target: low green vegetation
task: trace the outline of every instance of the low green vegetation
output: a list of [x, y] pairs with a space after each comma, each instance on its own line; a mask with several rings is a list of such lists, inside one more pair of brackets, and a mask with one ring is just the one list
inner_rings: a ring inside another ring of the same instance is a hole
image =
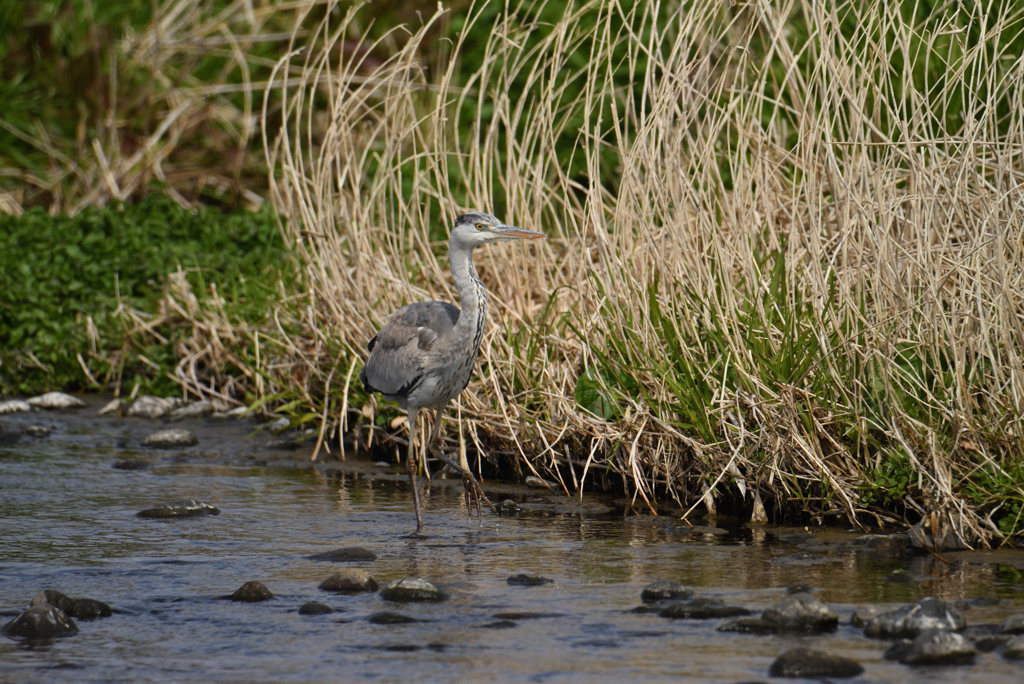
[[[180, 393], [180, 387], [168, 377], [178, 360], [176, 341], [192, 332], [192, 325], [179, 325], [190, 313], [186, 304], [184, 314], [167, 310], [168, 274], [182, 271], [199, 309], [222, 306], [227, 320], [242, 325], [262, 322], [280, 299], [279, 281], [294, 283], [297, 277], [271, 209], [226, 215], [215, 209], [186, 210], [165, 196], [155, 195], [142, 202], [87, 209], [72, 217], [52, 217], [36, 208], [19, 217], [0, 216], [0, 394], [25, 394], [50, 389], [110, 388], [112, 381], [131, 389], [137, 381], [146, 389]], [[153, 330], [143, 333], [137, 330], [140, 321], [157, 322]]]

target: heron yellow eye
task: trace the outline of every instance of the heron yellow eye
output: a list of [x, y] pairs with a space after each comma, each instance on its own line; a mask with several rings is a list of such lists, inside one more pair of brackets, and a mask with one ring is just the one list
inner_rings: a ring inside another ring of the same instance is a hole
[[478, 230], [484, 230], [485, 228], [484, 224], [480, 223], [479, 223], [475, 225]]

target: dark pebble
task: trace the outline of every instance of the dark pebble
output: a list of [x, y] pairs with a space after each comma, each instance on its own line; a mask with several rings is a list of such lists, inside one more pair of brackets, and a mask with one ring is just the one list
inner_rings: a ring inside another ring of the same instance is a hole
[[522, 511], [521, 507], [514, 501], [510, 499], [505, 499], [496, 504], [495, 509], [499, 516], [512, 516]]
[[778, 626], [768, 622], [759, 617], [740, 617], [735, 619], [727, 621], [716, 629], [720, 632], [730, 632], [754, 634], [771, 634], [779, 631]]
[[220, 509], [208, 504], [194, 500], [181, 500], [141, 511], [136, 515], [142, 518], [165, 519], [202, 516], [207, 515], [220, 515]]
[[31, 639], [46, 639], [73, 635], [78, 632], [78, 627], [74, 620], [57, 607], [41, 601], [31, 606], [12, 621], [0, 628], [0, 633], [7, 636]]
[[511, 620], [498, 620], [493, 622], [482, 625], [483, 628], [494, 629], [505, 629], [517, 627], [517, 623]]
[[367, 619], [370, 623], [384, 625], [403, 624], [420, 622], [421, 620], [395, 612], [383, 611], [370, 615]]
[[136, 459], [121, 459], [112, 464], [112, 467], [119, 470], [131, 471], [144, 469], [149, 467], [149, 463]]
[[264, 584], [258, 581], [251, 581], [244, 584], [229, 597], [231, 601], [250, 602], [258, 602], [274, 598], [274, 596]]
[[379, 583], [365, 571], [355, 568], [346, 568], [346, 569], [329, 577], [319, 585], [319, 589], [327, 591], [346, 593], [373, 592], [379, 590]]
[[307, 556], [306, 558], [312, 560], [332, 562], [349, 562], [372, 561], [377, 559], [377, 555], [370, 550], [360, 547], [343, 547], [332, 550], [318, 553]]
[[813, 591], [813, 587], [806, 584], [799, 583], [797, 584], [791, 585], [786, 588], [787, 593], [792, 594], [805, 593], [809, 593]]
[[663, 600], [684, 600], [690, 598], [694, 593], [682, 585], [676, 582], [669, 580], [658, 580], [646, 586], [641, 593], [641, 600], [645, 602], [655, 602]]
[[311, 601], [302, 605], [299, 609], [298, 613], [301, 615], [316, 615], [329, 614], [334, 612], [334, 609], [330, 606], [321, 602]]
[[711, 619], [751, 615], [751, 611], [745, 608], [727, 605], [719, 599], [697, 598], [688, 602], [668, 605], [659, 612], [660, 617], [679, 619]]
[[542, 612], [520, 611], [518, 612], [503, 612], [494, 614], [492, 617], [498, 620], [513, 621], [532, 619], [563, 617], [563, 614], [557, 613]]
[[897, 569], [888, 574], [885, 578], [886, 581], [893, 583], [911, 583], [915, 581], [913, 577], [905, 570], [901, 569]]
[[552, 583], [555, 581], [541, 576], [528, 574], [517, 574], [507, 578], [507, 584], [514, 586], [527, 586], [531, 587]]
[[796, 648], [782, 654], [770, 666], [769, 675], [773, 677], [812, 678], [848, 678], [858, 676], [864, 672], [864, 668], [858, 663], [851, 659], [805, 648]]

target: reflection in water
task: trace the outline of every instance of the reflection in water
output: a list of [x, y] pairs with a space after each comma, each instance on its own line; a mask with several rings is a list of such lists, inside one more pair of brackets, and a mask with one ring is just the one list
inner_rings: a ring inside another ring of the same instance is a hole
[[[884, 643], [868, 640], [846, 623], [832, 636], [768, 637], [717, 633], [717, 621], [674, 621], [631, 612], [644, 585], [662, 577], [755, 609], [780, 599], [787, 585], [809, 584], [847, 620], [855, 604], [908, 602], [929, 594], [948, 599], [1000, 599], [967, 611], [969, 625], [993, 623], [1020, 609], [1020, 557], [994, 553], [981, 563], [870, 553], [852, 543], [858, 534], [839, 530], [782, 529], [705, 520], [693, 529], [672, 518], [615, 515], [587, 518], [565, 512], [563, 497], [491, 485], [523, 506], [523, 515], [510, 518], [468, 516], [459, 481], [435, 481], [424, 489], [425, 535], [417, 536], [403, 469], [351, 462], [340, 470], [266, 467], [262, 464], [303, 465], [307, 456], [271, 454], [245, 438], [252, 426], [194, 426], [202, 445], [185, 456], [131, 449], [154, 424], [141, 421], [103, 421], [83, 415], [47, 417], [56, 430], [52, 439], [0, 446], [0, 609], [21, 608], [44, 587], [108, 601], [123, 611], [111, 618], [83, 623], [77, 636], [43, 646], [0, 639], [0, 676], [47, 680], [58, 667], [62, 679], [102, 681], [284, 679], [328, 681], [361, 678], [395, 681], [736, 681], [764, 678], [771, 660], [791, 645], [817, 646], [859, 659], [868, 671], [859, 681], [1018, 681], [1021, 667], [986, 653], [974, 667], [921, 671], [883, 661]], [[341, 596], [320, 592], [316, 586], [340, 566], [306, 559], [307, 555], [341, 546], [364, 546], [379, 555], [375, 562], [357, 564], [382, 581], [414, 575], [432, 581], [451, 595], [443, 604], [386, 606], [377, 595]], [[137, 510], [182, 498], [200, 499], [222, 508], [221, 516], [174, 521], [138, 520]], [[216, 600], [251, 579], [265, 582], [278, 598], [252, 606]], [[424, 621], [405, 625], [374, 625], [364, 618], [389, 609]], [[509, 587], [505, 579], [520, 571], [542, 575], [556, 581], [540, 587]], [[309, 600], [325, 601], [338, 612], [323, 617], [298, 616], [297, 607]], [[147, 460], [152, 467], [135, 471], [114, 471], [112, 462], [129, 457]], [[536, 612], [555, 616], [502, 623], [494, 614]], [[886, 576], [902, 568], [912, 581], [892, 582]]]

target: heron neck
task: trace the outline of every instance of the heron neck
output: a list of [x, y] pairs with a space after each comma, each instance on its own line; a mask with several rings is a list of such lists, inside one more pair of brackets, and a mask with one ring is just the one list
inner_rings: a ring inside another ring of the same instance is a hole
[[453, 279], [459, 292], [461, 312], [456, 327], [459, 337], [469, 345], [475, 353], [479, 346], [482, 338], [487, 308], [487, 295], [486, 290], [475, 269], [472, 258], [472, 249], [468, 249], [451, 240], [449, 250], [450, 265]]

